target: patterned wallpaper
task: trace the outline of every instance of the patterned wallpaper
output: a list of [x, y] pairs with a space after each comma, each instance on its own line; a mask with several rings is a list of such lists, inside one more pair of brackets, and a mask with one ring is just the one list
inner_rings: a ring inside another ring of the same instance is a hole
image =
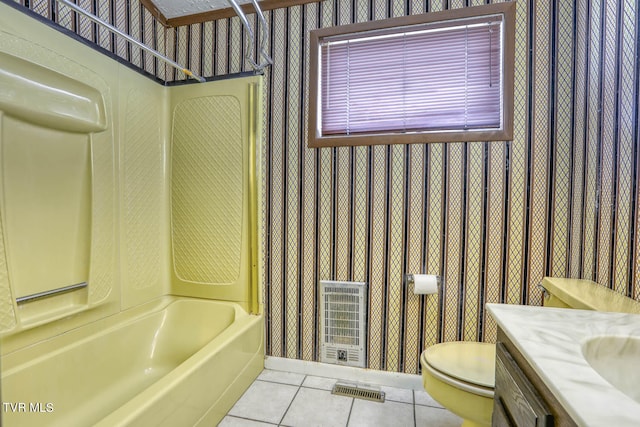
[[[266, 334], [267, 355], [317, 361], [318, 347], [318, 281], [323, 279], [368, 281], [368, 367], [410, 373], [419, 372], [419, 354], [427, 345], [450, 340], [494, 341], [497, 329], [482, 307], [488, 302], [541, 305], [541, 292], [536, 286], [545, 275], [589, 278], [640, 301], [640, 261], [637, 242], [640, 150], [640, 21], [638, 0], [601, 0], [551, 1], [517, 0], [515, 87], [515, 133], [513, 141], [311, 149], [306, 146], [309, 29], [477, 5], [483, 0], [328, 0], [265, 13], [270, 26], [269, 47], [275, 65], [265, 72], [264, 231]], [[244, 61], [243, 32], [237, 18], [163, 30], [136, 1], [99, 2], [102, 14], [130, 32], [208, 77], [250, 70]], [[81, 21], [59, 19], [60, 23], [166, 81], [185, 78]], [[445, 288], [441, 296], [415, 296], [403, 281], [403, 274], [420, 272], [444, 275]], [[51, 18], [47, 1], [34, 1], [28, 6]]]

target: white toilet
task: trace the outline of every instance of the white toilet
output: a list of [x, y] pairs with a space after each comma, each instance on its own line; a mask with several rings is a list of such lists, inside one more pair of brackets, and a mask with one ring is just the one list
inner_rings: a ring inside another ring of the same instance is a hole
[[[446, 408], [463, 419], [463, 427], [480, 426], [490, 426], [493, 406], [493, 398], [495, 382], [495, 344], [468, 342], [447, 342], [428, 347], [420, 356], [424, 389], [437, 401]], [[544, 278], [542, 284], [545, 296], [543, 306], [637, 313], [640, 313], [640, 303], [589, 280], [557, 278]]]

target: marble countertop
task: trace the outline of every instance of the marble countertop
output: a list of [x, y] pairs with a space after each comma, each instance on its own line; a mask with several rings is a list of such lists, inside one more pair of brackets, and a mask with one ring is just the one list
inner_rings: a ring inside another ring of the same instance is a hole
[[[582, 344], [594, 336], [629, 336], [640, 337], [640, 315], [634, 314], [598, 312], [594, 311], [499, 304], [487, 304], [488, 311], [517, 348], [526, 358], [532, 367], [578, 425], [587, 427], [596, 426], [636, 427], [640, 425], [640, 404], [610, 384], [595, 371], [587, 362], [582, 352]], [[630, 374], [640, 375], [640, 360], [638, 360], [638, 371]]]

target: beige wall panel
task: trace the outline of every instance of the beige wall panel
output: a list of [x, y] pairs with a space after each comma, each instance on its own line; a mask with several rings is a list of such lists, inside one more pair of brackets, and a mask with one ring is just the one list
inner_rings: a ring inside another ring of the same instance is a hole
[[202, 36], [203, 38], [203, 50], [201, 58], [202, 66], [202, 75], [207, 76], [212, 76], [214, 73], [213, 62], [214, 64], [214, 39], [215, 35], [214, 30], [214, 22], [207, 22], [203, 24]]
[[483, 285], [481, 272], [482, 264], [483, 226], [484, 198], [484, 143], [468, 143], [467, 148], [467, 169], [466, 173], [467, 179], [466, 225], [466, 237], [465, 272], [464, 305], [462, 329], [462, 339], [466, 341], [477, 341], [479, 337], [479, 327], [480, 293]]
[[[141, 19], [141, 11], [144, 7], [137, 1], [133, 1], [129, 3], [129, 34], [135, 39], [139, 41], [143, 41], [143, 36], [140, 25]], [[130, 55], [130, 62], [136, 66], [142, 68], [142, 49], [136, 47], [129, 43]]]
[[629, 238], [633, 222], [631, 217], [632, 207], [633, 163], [634, 143], [633, 139], [634, 131], [633, 121], [634, 108], [633, 89], [634, 77], [634, 57], [633, 52], [634, 36], [638, 30], [637, 25], [638, 9], [633, 7], [635, 2], [628, 0], [621, 5], [623, 11], [619, 24], [622, 32], [620, 61], [621, 65], [619, 89], [620, 105], [619, 115], [616, 119], [619, 127], [618, 142], [618, 149], [617, 188], [616, 192], [618, 197], [615, 222], [616, 228], [613, 287], [617, 292], [627, 294], [629, 285], [632, 243]]
[[536, 285], [540, 283], [545, 273], [547, 241], [547, 177], [549, 173], [549, 147], [550, 143], [549, 110], [550, 94], [548, 90], [551, 82], [550, 75], [549, 52], [550, 4], [546, 2], [535, 2], [535, 57], [532, 65], [534, 74], [533, 81], [533, 109], [532, 114], [531, 167], [529, 225], [528, 281], [526, 302], [536, 305], [541, 305], [541, 293]]
[[336, 220], [335, 237], [335, 254], [334, 254], [336, 269], [335, 280], [349, 280], [350, 262], [351, 238], [350, 234], [351, 222], [354, 214], [351, 210], [351, 203], [353, 195], [353, 189], [351, 184], [350, 173], [352, 158], [351, 154], [352, 149], [348, 147], [337, 148], [336, 167], [336, 197], [335, 216]]
[[366, 281], [367, 267], [367, 246], [369, 226], [368, 219], [368, 215], [370, 207], [368, 201], [368, 187], [369, 183], [368, 172], [369, 147], [356, 147], [354, 150], [354, 158], [353, 199], [353, 235], [352, 240], [353, 244], [351, 260], [352, 278], [355, 281]]
[[[408, 216], [406, 249], [406, 274], [418, 274], [423, 273], [424, 254], [423, 249], [424, 240], [425, 204], [424, 196], [425, 192], [425, 147], [421, 145], [413, 145], [409, 147], [408, 180], [409, 185], [407, 197]], [[420, 336], [420, 329], [421, 307], [424, 302], [424, 296], [414, 294], [413, 287], [403, 282], [406, 304], [402, 317], [405, 334], [404, 358], [403, 362], [404, 370], [410, 372], [417, 371], [419, 362], [419, 356], [422, 350]]]
[[286, 236], [286, 252], [287, 266], [286, 270], [287, 296], [287, 357], [296, 358], [298, 354], [299, 318], [298, 314], [300, 310], [298, 302], [301, 285], [299, 278], [299, 230], [300, 207], [299, 198], [299, 180], [289, 178], [300, 176], [300, 160], [303, 147], [299, 144], [300, 126], [300, 113], [299, 102], [294, 101], [301, 97], [300, 82], [300, 48], [301, 39], [298, 35], [300, 26], [300, 8], [290, 9], [289, 22], [290, 33], [288, 50], [290, 58], [286, 72], [287, 78], [285, 84], [287, 88], [288, 97], [286, 101], [286, 117], [288, 117], [287, 125], [285, 129], [286, 141], [286, 205], [284, 215], [287, 219]]
[[527, 27], [528, 17], [528, 2], [518, 1], [516, 5], [516, 43], [514, 91], [514, 138], [511, 146], [512, 150], [509, 171], [509, 189], [508, 224], [507, 228], [508, 238], [505, 302], [512, 304], [517, 304], [521, 303], [524, 261], [524, 245], [526, 197], [528, 160], [527, 161], [528, 141], [527, 137], [528, 105], [528, 62], [527, 55], [528, 31]]
[[136, 305], [169, 292], [169, 239], [168, 184], [166, 175], [167, 141], [169, 117], [165, 106], [168, 101], [166, 89], [142, 76], [134, 75], [122, 82], [120, 88], [122, 135], [120, 141], [120, 165], [121, 245], [120, 257], [123, 287], [122, 303], [124, 308]]
[[589, 25], [590, 31], [588, 35], [589, 51], [587, 75], [588, 82], [587, 117], [587, 154], [585, 168], [586, 172], [584, 218], [583, 259], [582, 276], [596, 281], [597, 270], [595, 264], [596, 258], [596, 214], [598, 175], [597, 166], [598, 162], [599, 140], [598, 125], [599, 121], [598, 116], [599, 103], [598, 99], [601, 83], [599, 73], [599, 65], [601, 61], [600, 36], [601, 27], [600, 22], [600, 0], [592, 0], [590, 7], [591, 12]]
[[[303, 197], [300, 215], [302, 215], [303, 224], [300, 236], [302, 248], [302, 310], [301, 329], [302, 339], [302, 359], [311, 361], [315, 359], [314, 348], [317, 326], [315, 315], [315, 308], [318, 303], [316, 292], [315, 274], [317, 270], [316, 265], [316, 245], [317, 241], [315, 200], [318, 174], [316, 170], [316, 161], [319, 151], [309, 149], [303, 141], [301, 147], [303, 159], [303, 169], [300, 173], [302, 178], [302, 187]], [[305, 18], [302, 23], [302, 31], [308, 31], [317, 27], [317, 8], [312, 4], [304, 6]], [[302, 134], [305, 138], [309, 115], [309, 105], [305, 101], [303, 105], [302, 120]], [[308, 77], [309, 63], [305, 60], [302, 78], [304, 83], [302, 91], [306, 94], [309, 90], [309, 81]], [[309, 49], [309, 39], [305, 37], [305, 42], [302, 47], [301, 59]]]
[[[284, 190], [287, 179], [285, 167], [285, 136], [287, 131], [285, 127], [286, 119], [286, 83], [284, 78], [285, 72], [285, 11], [281, 10], [274, 13], [273, 25], [277, 28], [276, 37], [273, 42], [274, 55], [274, 65], [271, 70], [273, 74], [271, 81], [273, 85], [272, 90], [270, 115], [271, 131], [271, 161], [270, 165], [271, 173], [270, 179], [271, 201], [270, 209], [273, 213], [270, 229], [272, 245], [272, 253], [281, 254], [272, 262], [270, 283], [272, 291], [273, 316], [272, 333], [275, 340], [273, 350], [276, 355], [286, 356], [286, 330], [282, 328], [282, 323], [286, 324], [287, 301], [286, 296], [289, 290], [286, 281], [286, 272], [287, 266], [283, 257], [285, 244], [284, 237], [284, 222], [287, 214], [284, 202]], [[295, 282], [290, 285], [295, 288]]]
[[444, 10], [446, 7], [447, 0], [428, 0], [429, 2], [429, 11], [431, 12], [435, 12]]
[[371, 2], [373, 6], [373, 12], [374, 20], [379, 20], [384, 19], [389, 17], [387, 8], [388, 4], [386, 0], [372, 0]]
[[[503, 284], [503, 267], [504, 241], [503, 237], [505, 217], [505, 167], [507, 151], [507, 145], [491, 143], [489, 147], [489, 155], [487, 177], [488, 181], [486, 238], [485, 246], [486, 250], [485, 261], [484, 288], [484, 303], [501, 303]], [[484, 331], [483, 336], [483, 342], [495, 342], [497, 334], [497, 324], [482, 306]]]
[[573, 120], [574, 118], [573, 133], [573, 161], [574, 165], [571, 185], [573, 196], [571, 208], [572, 213], [571, 224], [570, 256], [569, 276], [576, 278], [581, 276], [583, 254], [582, 245], [583, 230], [582, 225], [583, 217], [585, 162], [585, 137], [586, 95], [585, 90], [586, 84], [586, 49], [587, 15], [586, 6], [587, 0], [580, 0], [575, 3], [576, 24], [575, 55], [574, 82], [575, 89]]
[[[154, 24], [155, 20], [149, 11], [145, 8], [143, 8], [144, 12], [144, 38], [143, 40], [146, 45], [157, 50], [156, 34], [157, 34], [154, 30]], [[149, 73], [153, 75], [155, 72], [155, 63], [158, 60], [148, 53], [144, 53], [144, 70]]]
[[573, 145], [571, 124], [573, 104], [572, 89], [573, 36], [573, 19], [574, 7], [572, 2], [558, 2], [558, 19], [556, 27], [551, 30], [555, 32], [557, 56], [555, 68], [556, 93], [553, 101], [555, 105], [555, 129], [551, 129], [552, 133], [552, 138], [549, 150], [554, 153], [554, 181], [552, 211], [552, 234], [549, 238], [551, 246], [551, 256], [549, 269], [552, 275], [558, 277], [566, 277], [568, 273], [568, 245], [571, 219], [569, 214], [571, 191], [571, 168], [573, 159], [572, 152]]
[[229, 59], [227, 46], [229, 42], [229, 34], [228, 30], [229, 26], [229, 19], [224, 19], [216, 22], [216, 33], [215, 38], [216, 42], [215, 51], [215, 62], [216, 66], [214, 75], [223, 75], [228, 73], [227, 68]]
[[355, 0], [355, 22], [364, 22], [368, 21], [369, 11], [369, 7], [370, 3], [369, 0]]
[[[241, 53], [246, 49], [246, 43], [243, 47], [244, 40], [239, 37], [233, 35], [241, 33], [242, 29], [242, 23], [238, 17], [230, 18], [230, 49], [229, 66], [231, 72], [238, 72], [243, 71], [243, 67], [245, 60]], [[254, 14], [246, 17], [255, 29], [255, 24], [252, 23]], [[275, 23], [273, 24], [280, 25], [279, 23]], [[252, 53], [251, 57], [253, 57]]]
[[600, 189], [598, 229], [599, 227], [598, 242], [597, 281], [609, 287], [613, 287], [611, 272], [612, 253], [611, 242], [611, 236], [613, 224], [612, 212], [614, 204], [614, 158], [616, 142], [614, 138], [616, 123], [615, 115], [616, 105], [616, 77], [617, 73], [616, 66], [616, 49], [618, 30], [618, 23], [616, 19], [618, 0], [604, 0], [604, 21], [603, 68], [602, 72], [603, 90], [601, 111], [600, 160]]
[[[442, 263], [443, 255], [443, 246], [442, 235], [445, 218], [444, 199], [446, 192], [444, 186], [444, 166], [445, 144], [429, 144], [426, 149], [427, 153], [427, 199], [425, 203], [428, 219], [426, 223], [427, 230], [425, 231], [426, 241], [426, 263], [426, 274], [444, 275], [444, 267]], [[423, 341], [425, 347], [436, 344], [441, 340], [440, 326], [442, 322], [442, 310], [438, 300], [445, 297], [442, 289], [439, 295], [429, 295], [425, 297], [425, 303], [423, 307], [425, 321]]]
[[[188, 58], [188, 62], [185, 57], [185, 62], [181, 62], [187, 68], [198, 75], [202, 75], [202, 71], [201, 64], [204, 54], [201, 50], [202, 36], [203, 38], [202, 28], [202, 24], [194, 24], [188, 27], [185, 35], [188, 41], [187, 48], [184, 50]], [[187, 76], [182, 73], [186, 80]]]
[[369, 365], [372, 369], [384, 369], [383, 360], [383, 344], [385, 320], [382, 316], [384, 308], [384, 281], [385, 249], [386, 245], [384, 229], [387, 219], [385, 211], [385, 204], [387, 188], [385, 177], [387, 165], [386, 147], [376, 145], [372, 150], [372, 176], [370, 200], [370, 216], [369, 220], [371, 229], [370, 236], [370, 254], [369, 299], [368, 303], [369, 323], [368, 339], [369, 343], [368, 351]]
[[445, 148], [448, 168], [446, 194], [446, 233], [444, 286], [443, 287], [444, 296], [442, 322], [442, 331], [443, 341], [459, 341], [459, 306], [461, 296], [460, 291], [462, 260], [463, 253], [460, 243], [464, 241], [463, 228], [464, 217], [463, 212], [464, 195], [463, 190], [463, 182], [464, 176], [458, 172], [464, 170], [463, 159], [464, 143], [447, 144]]
[[[120, 3], [122, 2], [115, 2], [115, 15], [113, 21], [111, 21], [117, 29], [118, 28], [121, 32], [129, 33], [129, 30], [127, 21], [130, 17], [130, 13], [129, 6], [128, 2]], [[127, 46], [129, 42], [124, 39], [120, 37], [116, 37], [116, 49], [115, 53], [121, 58], [126, 60], [128, 57]]]
[[390, 17], [396, 17], [405, 16], [405, 6], [406, 4], [404, 0], [390, 0], [389, 4], [390, 8], [389, 18]]
[[[93, 40], [94, 35], [92, 21], [83, 17], [79, 17], [80, 24], [78, 31], [79, 35], [89, 40]], [[92, 0], [81, 0], [77, 2], [80, 7], [88, 11], [93, 11], [92, 4]]]
[[[332, 193], [334, 169], [332, 150], [322, 150], [318, 152], [319, 161], [318, 164], [319, 168], [316, 172], [318, 197], [318, 201], [316, 205], [318, 226], [316, 237], [319, 240], [318, 245], [318, 252], [316, 255], [317, 263], [316, 267], [318, 275], [318, 282], [314, 284], [316, 291], [320, 289], [319, 281], [326, 280], [330, 280], [334, 279], [332, 265], [333, 255], [332, 229], [334, 225], [332, 214], [333, 210], [333, 204]], [[322, 327], [317, 318], [314, 318], [318, 328]], [[315, 303], [319, 304], [319, 294]]]
[[405, 145], [396, 145], [391, 147], [390, 159], [389, 194], [389, 243], [387, 259], [388, 267], [387, 278], [387, 315], [386, 319], [387, 327], [387, 362], [386, 369], [390, 371], [398, 371], [400, 363], [402, 330], [404, 311], [402, 305], [402, 298], [404, 291], [403, 270], [403, 261], [405, 254], [404, 228], [405, 186], [405, 170], [407, 166], [405, 162]]

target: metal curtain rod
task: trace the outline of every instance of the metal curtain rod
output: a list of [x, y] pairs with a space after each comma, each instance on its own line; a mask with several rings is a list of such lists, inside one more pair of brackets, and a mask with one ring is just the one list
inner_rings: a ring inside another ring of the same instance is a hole
[[247, 52], [246, 58], [255, 70], [258, 71], [262, 70], [267, 66], [273, 64], [272, 59], [265, 50], [264, 45], [267, 38], [268, 37], [266, 21], [257, 0], [251, 0], [258, 17], [259, 23], [256, 25], [261, 25], [262, 29], [261, 37], [258, 41], [259, 54], [264, 60], [264, 62], [257, 62], [253, 60], [250, 53], [253, 46], [253, 40], [255, 36], [254, 32], [250, 25], [246, 16], [239, 5], [236, 0], [227, 0], [227, 2], [234, 10], [240, 19], [248, 34], [249, 44], [249, 48]]
[[204, 78], [200, 76], [167, 57], [138, 41], [107, 22], [81, 8], [68, 0], [56, 0], [57, 2], [62, 3], [93, 21], [103, 26], [132, 43], [136, 46], [151, 54], [157, 58], [180, 70], [185, 74], [201, 82], [207, 82]]

